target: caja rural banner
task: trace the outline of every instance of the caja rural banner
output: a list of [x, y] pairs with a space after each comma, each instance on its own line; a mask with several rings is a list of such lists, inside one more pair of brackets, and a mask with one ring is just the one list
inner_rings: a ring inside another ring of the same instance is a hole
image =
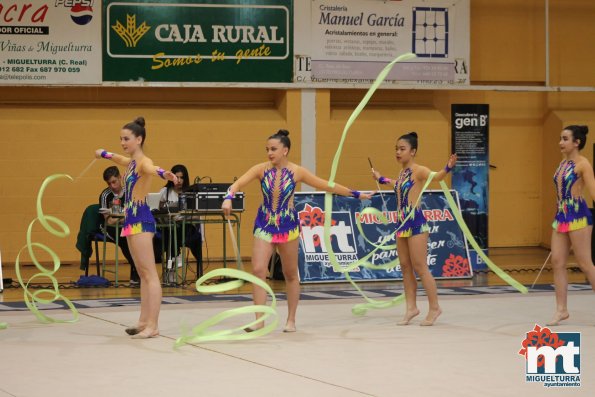
[[[386, 80], [414, 84], [469, 85], [470, 27], [470, 0], [451, 1], [447, 0], [413, 0], [391, 1], [365, 0], [311, 0], [311, 23], [312, 33], [311, 58], [311, 82], [365, 82], [374, 79], [386, 64], [400, 54], [411, 52], [417, 55], [416, 59], [396, 64]], [[297, 74], [295, 79], [308, 82], [307, 77]]]
[[121, 1], [105, 0], [104, 5], [104, 27], [103, 32], [104, 46], [103, 81], [179, 82], [290, 82], [292, 78], [293, 50], [293, 15], [292, 0], [210, 0], [158, 1], [144, 0]]
[[0, 84], [21, 85], [76, 85], [101, 84], [101, 5], [99, 0], [1, 0], [0, 5]]
[[[472, 276], [466, 240], [452, 214], [442, 191], [426, 191], [422, 198], [421, 207], [430, 227], [427, 262], [430, 270], [435, 278], [468, 278]], [[324, 193], [319, 192], [311, 193], [295, 193], [294, 203], [299, 215], [301, 226], [298, 260], [300, 279], [302, 283], [314, 282], [345, 281], [344, 274], [333, 271], [323, 239], [324, 227]], [[333, 196], [333, 216], [331, 230], [331, 241], [339, 263], [346, 266], [367, 255], [374, 249], [359, 233], [355, 221], [363, 209], [370, 206], [370, 202], [339, 196]], [[383, 208], [382, 197], [378, 194], [371, 199], [371, 206], [383, 211], [389, 220], [389, 225], [382, 224], [376, 217], [369, 215], [361, 216], [362, 229], [368, 239], [377, 244], [395, 244], [396, 216], [396, 197], [392, 191], [383, 193], [387, 208]], [[402, 274], [399, 267], [383, 270], [371, 270], [360, 266], [349, 274], [355, 280], [375, 280], [402, 279]], [[395, 250], [377, 252], [371, 259], [372, 264], [381, 265], [394, 260], [398, 254]]]

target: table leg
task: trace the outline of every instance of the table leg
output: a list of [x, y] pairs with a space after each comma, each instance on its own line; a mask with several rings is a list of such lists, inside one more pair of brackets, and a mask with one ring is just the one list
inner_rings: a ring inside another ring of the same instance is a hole
[[116, 221], [115, 250], [115, 287], [118, 287], [118, 264], [119, 257], [118, 259], [119, 251], [119, 220]]

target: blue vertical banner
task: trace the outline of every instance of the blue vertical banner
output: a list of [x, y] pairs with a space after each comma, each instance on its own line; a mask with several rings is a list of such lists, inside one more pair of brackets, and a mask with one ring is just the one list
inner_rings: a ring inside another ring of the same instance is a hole
[[[486, 255], [488, 250], [488, 225], [489, 173], [489, 104], [451, 104], [452, 151], [458, 155], [458, 160], [452, 174], [452, 186], [459, 194], [462, 215], [473, 236]], [[475, 251], [471, 250], [471, 262], [473, 269], [485, 269], [486, 265], [477, 255]]]
[[[356, 218], [360, 220], [363, 232], [368, 240], [378, 245], [395, 245], [395, 233], [397, 225], [396, 200], [395, 193], [383, 191], [385, 206], [380, 195], [375, 195], [371, 200], [361, 201], [350, 197], [333, 196], [333, 207], [331, 233], [331, 244], [339, 263], [345, 267], [369, 254], [375, 249], [359, 232], [356, 223]], [[420, 206], [430, 228], [427, 256], [427, 265], [434, 278], [472, 278], [467, 242], [455, 219], [442, 191], [426, 191], [422, 197]], [[344, 273], [334, 271], [323, 239], [324, 227], [324, 192], [304, 193], [295, 193], [294, 204], [300, 218], [301, 228], [298, 257], [298, 265], [301, 283], [341, 281], [346, 281]], [[382, 270], [370, 269], [360, 266], [349, 273], [354, 281], [397, 280], [402, 279], [401, 268], [397, 266]], [[385, 265], [398, 258], [398, 251], [394, 250], [377, 250], [368, 260], [375, 265]], [[382, 211], [389, 222], [385, 225], [373, 214], [360, 214], [367, 207], [372, 207]]]

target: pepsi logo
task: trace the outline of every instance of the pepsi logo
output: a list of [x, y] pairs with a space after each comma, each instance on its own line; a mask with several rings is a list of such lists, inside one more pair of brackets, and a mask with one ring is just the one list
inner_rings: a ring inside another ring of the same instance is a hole
[[91, 6], [84, 6], [79, 4], [75, 4], [71, 9], [71, 20], [78, 25], [86, 25], [92, 20], [93, 16], [93, 10]]

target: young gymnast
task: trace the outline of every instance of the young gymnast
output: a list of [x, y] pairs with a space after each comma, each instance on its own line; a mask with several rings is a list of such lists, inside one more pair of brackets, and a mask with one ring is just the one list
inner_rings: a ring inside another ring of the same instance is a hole
[[[403, 277], [406, 304], [407, 308], [403, 319], [396, 324], [401, 325], [406, 325], [421, 312], [417, 307], [416, 296], [417, 286], [416, 273], [420, 278], [429, 302], [429, 310], [427, 316], [419, 325], [431, 327], [442, 312], [438, 302], [436, 283], [427, 265], [427, 247], [429, 227], [421, 210], [416, 204], [423, 186], [431, 172], [428, 168], [415, 163], [415, 158], [418, 148], [418, 135], [414, 131], [399, 137], [396, 146], [396, 161], [402, 165], [402, 169], [396, 180], [383, 177], [378, 171], [373, 170], [373, 177], [381, 184], [393, 184], [397, 199], [397, 216], [398, 224], [396, 234], [398, 256]], [[440, 181], [449, 173], [456, 163], [457, 155], [451, 155], [445, 168], [437, 172], [433, 180]]]
[[[296, 332], [296, 312], [299, 300], [300, 288], [298, 270], [298, 239], [300, 232], [300, 220], [293, 204], [293, 195], [297, 183], [303, 182], [317, 189], [364, 200], [369, 198], [374, 194], [356, 191], [337, 184], [329, 189], [328, 182], [314, 175], [304, 168], [293, 163], [288, 160], [291, 143], [286, 130], [281, 130], [269, 137], [266, 146], [268, 161], [252, 167], [231, 186], [221, 208], [228, 217], [232, 209], [231, 200], [240, 189], [253, 180], [260, 180], [263, 197], [263, 201], [259, 208], [255, 222], [252, 260], [253, 274], [265, 281], [269, 261], [275, 247], [278, 249], [282, 263], [282, 268], [286, 283], [288, 306], [288, 317], [283, 332]], [[266, 292], [258, 286], [253, 286], [253, 300], [256, 305], [263, 305], [266, 301]], [[260, 321], [255, 328], [259, 329], [265, 325]], [[260, 318], [263, 314], [257, 313], [256, 318]], [[246, 328], [247, 333], [254, 329]]]
[[123, 149], [130, 157], [126, 157], [99, 149], [95, 153], [97, 158], [103, 158], [111, 160], [120, 165], [128, 167], [124, 176], [125, 190], [124, 202], [125, 216], [121, 236], [126, 237], [134, 261], [141, 279], [141, 310], [139, 319], [136, 326], [126, 329], [127, 333], [136, 339], [141, 339], [159, 336], [158, 323], [162, 292], [159, 278], [156, 270], [153, 246], [153, 236], [156, 230], [156, 223], [145, 200], [151, 186], [151, 177], [156, 174], [165, 179], [177, 182], [177, 178], [173, 173], [154, 166], [152, 160], [143, 154], [143, 145], [146, 137], [145, 124], [144, 118], [140, 117], [132, 122], [125, 125], [120, 132], [120, 142]]
[[554, 175], [557, 197], [557, 211], [552, 225], [553, 229], [551, 243], [552, 262], [556, 300], [556, 311], [552, 319], [547, 325], [554, 326], [569, 318], [569, 314], [567, 306], [567, 290], [568, 280], [566, 263], [572, 246], [577, 263], [586, 276], [595, 291], [595, 268], [592, 261], [591, 252], [592, 216], [587, 204], [582, 195], [583, 187], [587, 188], [591, 196], [595, 198], [595, 178], [592, 166], [586, 158], [580, 155], [580, 150], [584, 148], [588, 132], [588, 126], [571, 125], [563, 129], [560, 136], [559, 145], [563, 158]]

